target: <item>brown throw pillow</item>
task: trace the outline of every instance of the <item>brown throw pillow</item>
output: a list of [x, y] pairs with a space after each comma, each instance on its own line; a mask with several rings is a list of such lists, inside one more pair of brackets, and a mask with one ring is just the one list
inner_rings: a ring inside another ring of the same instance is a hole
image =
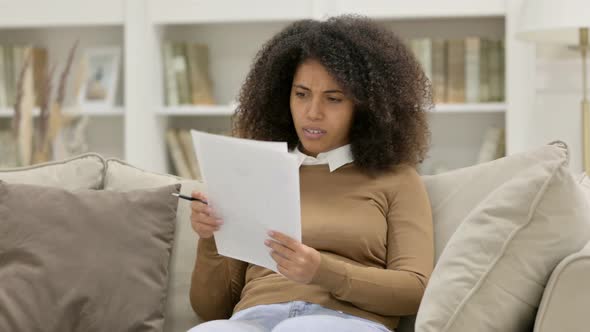
[[170, 255], [175, 227], [177, 200], [171, 193], [179, 191], [179, 184], [152, 189], [123, 192], [82, 190], [76, 191], [22, 184], [10, 184], [0, 181], [0, 331], [86, 331], [162, 331], [163, 318]]

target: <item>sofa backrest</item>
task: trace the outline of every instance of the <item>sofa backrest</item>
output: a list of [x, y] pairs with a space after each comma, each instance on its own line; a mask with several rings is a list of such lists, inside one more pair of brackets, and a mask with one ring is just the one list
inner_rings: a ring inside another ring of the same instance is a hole
[[[563, 158], [564, 153], [567, 154], [567, 145], [562, 142], [553, 142], [548, 145], [532, 150], [485, 163], [430, 176], [422, 176], [427, 189], [432, 209], [434, 231], [435, 253], [435, 264], [442, 253], [448, 242], [459, 226], [473, 210], [495, 190], [513, 178], [514, 175], [543, 161]], [[400, 319], [400, 325], [395, 331], [402, 332], [414, 332], [414, 315]]]
[[0, 180], [10, 183], [18, 183], [59, 187], [70, 190], [83, 189], [102, 189], [105, 167], [105, 161], [100, 155], [93, 153], [87, 153], [66, 160], [39, 164], [32, 166], [7, 169], [0, 169]]
[[[558, 142], [529, 152], [512, 156], [491, 162], [433, 176], [423, 176], [430, 197], [435, 223], [435, 236], [436, 258], [438, 258], [447, 242], [461, 222], [479, 202], [483, 200], [493, 190], [510, 179], [512, 174], [541, 160], [557, 157], [560, 149], [566, 148], [563, 143]], [[41, 164], [30, 167], [0, 170], [0, 181], [24, 183], [61, 187], [72, 190], [79, 189], [98, 189], [124, 191], [161, 186], [176, 183], [182, 183], [181, 193], [189, 195], [193, 191], [206, 191], [205, 185], [198, 181], [184, 179], [166, 174], [157, 174], [140, 169], [116, 159], [105, 160], [98, 154], [88, 153], [67, 160]], [[201, 321], [192, 310], [189, 300], [190, 281], [197, 248], [197, 236], [191, 229], [189, 203], [179, 199], [175, 240], [170, 265], [170, 276], [166, 315], [165, 331], [186, 331]], [[396, 331], [408, 332], [413, 331], [413, 317], [404, 317]], [[590, 201], [590, 177], [582, 176], [580, 181]]]
[[[192, 309], [189, 298], [190, 282], [196, 256], [198, 237], [192, 229], [190, 221], [190, 207], [189, 202], [180, 199], [177, 212], [175, 236], [169, 270], [169, 283], [165, 314], [166, 315], [164, 331], [169, 332], [186, 331], [201, 322]], [[171, 175], [149, 172], [135, 167], [123, 161], [116, 159], [107, 159], [104, 183], [104, 190], [126, 191], [130, 190], [155, 187], [177, 183], [181, 183], [181, 193], [188, 195], [193, 191], [206, 191], [204, 186], [200, 181], [182, 179]]]

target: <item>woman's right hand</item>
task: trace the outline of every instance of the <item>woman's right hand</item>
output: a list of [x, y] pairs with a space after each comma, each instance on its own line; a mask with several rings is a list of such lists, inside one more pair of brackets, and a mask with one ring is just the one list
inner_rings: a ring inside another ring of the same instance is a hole
[[[213, 210], [209, 206], [198, 201], [191, 201], [191, 222], [193, 230], [198, 234], [200, 238], [206, 239], [212, 237], [215, 231], [219, 230], [220, 227], [223, 223], [223, 221], [215, 217]], [[205, 195], [199, 192], [192, 192], [192, 197], [207, 201]]]

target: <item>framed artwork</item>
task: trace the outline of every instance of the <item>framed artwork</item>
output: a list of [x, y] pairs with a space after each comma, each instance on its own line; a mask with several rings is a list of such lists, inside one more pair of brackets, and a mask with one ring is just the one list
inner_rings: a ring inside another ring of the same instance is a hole
[[81, 87], [79, 97], [79, 102], [82, 107], [98, 107], [113, 106], [117, 89], [120, 59], [120, 48], [116, 47], [107, 47], [103, 48], [89, 48], [85, 50], [83, 62], [85, 65], [85, 79]]

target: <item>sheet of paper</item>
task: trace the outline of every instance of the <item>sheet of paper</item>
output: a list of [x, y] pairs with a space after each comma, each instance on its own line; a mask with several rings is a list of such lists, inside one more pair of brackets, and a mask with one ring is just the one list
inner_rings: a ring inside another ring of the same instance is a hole
[[286, 142], [261, 142], [210, 134], [192, 130], [191, 132], [203, 179], [207, 186], [209, 203], [224, 223], [214, 236], [218, 251], [222, 255], [265, 267], [277, 272], [276, 264], [270, 255], [270, 249], [264, 245], [269, 230], [279, 231], [301, 242], [301, 226], [299, 177], [297, 157], [289, 153]]

